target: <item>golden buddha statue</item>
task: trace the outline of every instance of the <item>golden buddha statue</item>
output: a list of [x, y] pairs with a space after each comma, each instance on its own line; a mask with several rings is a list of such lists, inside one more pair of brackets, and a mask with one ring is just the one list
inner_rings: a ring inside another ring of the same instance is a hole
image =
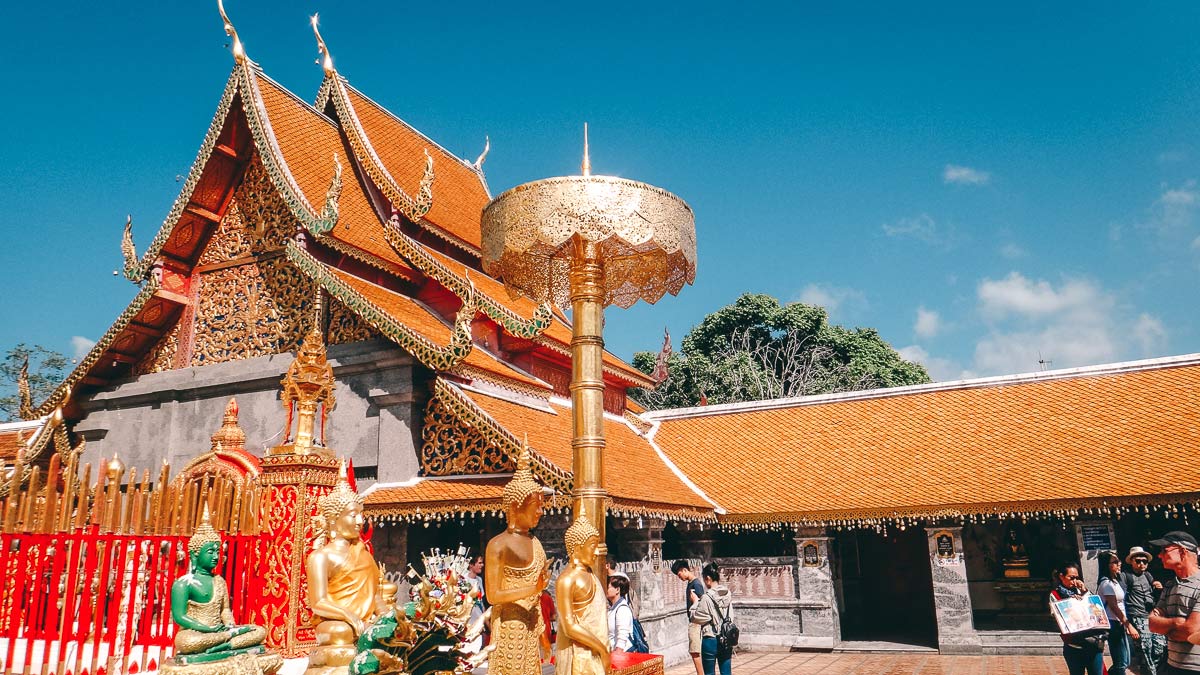
[[306, 562], [307, 584], [307, 598], [316, 626], [317, 647], [310, 652], [308, 674], [344, 672], [356, 653], [355, 642], [377, 611], [379, 598], [380, 570], [361, 538], [363, 519], [361, 498], [349, 485], [343, 460], [335, 488], [318, 500], [317, 529], [322, 533]]
[[489, 656], [488, 675], [538, 675], [541, 671], [539, 639], [544, 629], [540, 608], [540, 597], [548, 582], [548, 563], [542, 545], [529, 531], [540, 521], [542, 509], [542, 486], [535, 481], [531, 472], [529, 450], [526, 445], [519, 457], [515, 474], [502, 492], [502, 500], [506, 508], [507, 529], [489, 541], [485, 553], [485, 579], [488, 599], [491, 603], [491, 639], [494, 649]]
[[[235, 624], [227, 587], [223, 578], [213, 573], [220, 559], [221, 537], [211, 524], [209, 510], [206, 502], [201, 521], [187, 543], [192, 570], [176, 580], [171, 588], [171, 611], [173, 620], [179, 627], [174, 640], [175, 658], [169, 665], [173, 671], [201, 673], [250, 671], [275, 672], [282, 664], [282, 659], [274, 654], [265, 654], [263, 643], [267, 633], [263, 626]], [[257, 666], [245, 663], [245, 657], [257, 662]]]
[[605, 593], [592, 569], [595, 564], [597, 550], [600, 544], [600, 535], [594, 526], [583, 516], [577, 518], [567, 530], [564, 537], [569, 563], [560, 574], [556, 583], [556, 606], [559, 622], [557, 642], [556, 671], [557, 675], [603, 675], [609, 670], [610, 658], [608, 635], [607, 608]]

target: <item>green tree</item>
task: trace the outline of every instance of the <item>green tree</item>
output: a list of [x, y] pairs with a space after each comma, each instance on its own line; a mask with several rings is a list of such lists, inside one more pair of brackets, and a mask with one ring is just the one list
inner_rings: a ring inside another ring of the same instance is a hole
[[[871, 328], [851, 328], [830, 324], [824, 308], [800, 303], [783, 304], [767, 294], [743, 294], [734, 303], [708, 315], [683, 338], [680, 352], [673, 352], [668, 361], [669, 378], [655, 390], [633, 389], [630, 397], [650, 409], [696, 406], [704, 395], [711, 404], [759, 400], [927, 383], [931, 381], [924, 367], [904, 359]], [[637, 352], [632, 364], [646, 374], [653, 373], [657, 352]]]
[[32, 402], [36, 405], [47, 398], [63, 380], [68, 363], [67, 358], [62, 354], [39, 345], [30, 346], [21, 343], [7, 351], [0, 361], [0, 416], [6, 421], [19, 420], [20, 400], [17, 383], [22, 369], [28, 360], [28, 378]]

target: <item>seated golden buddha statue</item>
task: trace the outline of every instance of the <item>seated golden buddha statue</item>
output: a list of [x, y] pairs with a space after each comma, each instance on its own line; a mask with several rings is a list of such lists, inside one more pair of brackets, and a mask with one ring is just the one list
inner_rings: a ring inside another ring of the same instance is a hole
[[376, 612], [378, 605], [380, 570], [361, 537], [363, 521], [361, 497], [348, 485], [343, 461], [336, 487], [318, 500], [317, 528], [321, 534], [314, 549], [306, 561], [307, 583], [307, 598], [316, 626], [317, 647], [310, 652], [308, 674], [344, 672], [356, 653], [355, 642]]
[[529, 451], [526, 446], [521, 453], [514, 476], [503, 490], [502, 499], [506, 509], [507, 529], [490, 540], [485, 551], [485, 579], [488, 599], [491, 604], [491, 641], [494, 648], [489, 656], [488, 675], [535, 675], [541, 673], [539, 639], [544, 629], [540, 608], [540, 597], [548, 581], [548, 564], [542, 545], [529, 531], [540, 521], [542, 509], [542, 486], [535, 481], [531, 472]]
[[601, 537], [595, 527], [584, 517], [577, 517], [564, 535], [569, 564], [560, 574], [556, 583], [556, 606], [559, 622], [557, 642], [556, 671], [557, 675], [602, 675], [609, 670], [610, 659], [607, 616], [607, 604], [604, 590], [593, 572]]
[[[221, 549], [220, 535], [211, 525], [209, 510], [205, 503], [201, 522], [188, 542], [191, 570], [173, 583], [171, 591], [171, 610], [173, 620], [179, 627], [174, 640], [175, 658], [168, 669], [184, 672], [229, 672], [229, 668], [204, 665], [246, 655], [259, 655], [257, 668], [270, 674], [282, 666], [282, 659], [275, 654], [264, 654], [266, 630], [260, 626], [235, 624], [226, 583], [222, 577], [213, 573], [219, 561]], [[257, 672], [251, 663], [243, 671]]]

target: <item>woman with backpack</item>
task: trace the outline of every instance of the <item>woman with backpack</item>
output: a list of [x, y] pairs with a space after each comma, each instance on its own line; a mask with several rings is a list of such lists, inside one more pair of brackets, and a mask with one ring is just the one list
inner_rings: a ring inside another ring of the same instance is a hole
[[608, 615], [608, 627], [610, 647], [610, 651], [632, 651], [633, 613], [629, 600], [629, 579], [623, 573], [615, 572], [608, 579], [606, 594], [609, 604]]
[[701, 625], [701, 659], [704, 675], [727, 675], [731, 675], [732, 646], [721, 648], [719, 636], [730, 631], [722, 628], [730, 618], [732, 603], [731, 595], [727, 587], [720, 583], [720, 571], [715, 563], [710, 562], [702, 569], [702, 578], [707, 590], [697, 604], [691, 621]]
[[1126, 675], [1126, 671], [1130, 664], [1131, 640], [1140, 640], [1140, 634], [1127, 616], [1126, 601], [1126, 590], [1122, 576], [1122, 563], [1116, 552], [1100, 552], [1098, 559], [1099, 571], [1098, 593], [1105, 604], [1105, 610], [1111, 626], [1108, 641], [1112, 664], [1108, 671], [1109, 675]]

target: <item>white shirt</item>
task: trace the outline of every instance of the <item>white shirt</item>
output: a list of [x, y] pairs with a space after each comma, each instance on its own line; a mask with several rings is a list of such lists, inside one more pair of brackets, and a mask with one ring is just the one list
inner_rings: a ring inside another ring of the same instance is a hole
[[[1116, 600], [1123, 616], [1126, 611], [1124, 600], [1125, 596], [1125, 591], [1120, 584], [1108, 578], [1104, 578], [1099, 584], [1098, 589], [1098, 594], [1103, 598], [1114, 597]], [[1113, 613], [1106, 601], [1105, 606], [1105, 611], [1110, 621], [1119, 623], [1120, 619]]]
[[627, 652], [632, 646], [631, 636], [632, 632], [633, 612], [626, 598], [621, 598], [613, 606], [608, 609], [608, 630], [610, 638], [610, 650], [619, 649]]

